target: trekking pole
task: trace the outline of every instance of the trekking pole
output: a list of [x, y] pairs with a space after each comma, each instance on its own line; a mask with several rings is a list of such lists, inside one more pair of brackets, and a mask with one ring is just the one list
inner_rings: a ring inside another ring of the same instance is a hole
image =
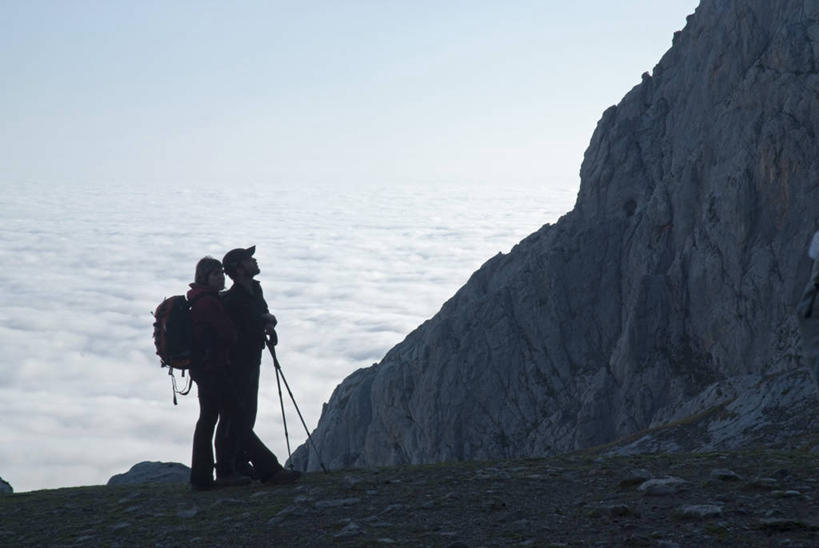
[[279, 375], [281, 375], [281, 380], [283, 381], [296, 410], [307, 435], [308, 443], [313, 449], [317, 457], [320, 466], [324, 473], [329, 473], [322, 460], [319, 452], [311, 437], [309, 430], [305, 422], [288, 383], [287, 382], [277, 358], [275, 351], [275, 347], [271, 340], [267, 338], [267, 346], [273, 359], [275, 368], [277, 372], [277, 380]]
[[281, 409], [284, 429], [286, 442], [288, 453], [288, 459], [290, 462], [291, 469], [293, 468], [292, 457], [287, 426], [286, 421], [285, 411], [283, 401], [283, 397], [281, 388], [280, 375], [280, 371], [278, 367], [276, 367], [275, 370]]

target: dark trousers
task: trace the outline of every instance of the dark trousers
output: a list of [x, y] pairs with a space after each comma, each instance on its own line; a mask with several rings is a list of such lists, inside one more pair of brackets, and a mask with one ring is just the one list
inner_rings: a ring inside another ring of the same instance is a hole
[[[254, 405], [251, 413], [243, 398], [245, 393], [240, 389], [232, 372], [197, 372], [193, 377], [197, 383], [200, 405], [200, 416], [195, 429], [191, 470], [191, 483], [209, 483], [214, 465], [211, 444], [217, 419], [219, 425], [216, 429], [216, 477], [223, 477], [235, 473], [237, 460], [250, 461], [259, 478], [267, 478], [282, 468], [275, 456], [256, 435], [253, 429], [256, 411]], [[239, 452], [241, 457], [237, 459]]]
[[257, 436], [253, 430], [257, 417], [260, 368], [259, 364], [247, 367], [235, 367], [231, 373], [236, 389], [237, 396], [241, 403], [241, 422], [244, 426], [244, 431], [234, 429], [229, 433], [240, 438], [235, 441], [237, 461], [237, 468], [241, 470], [248, 462], [252, 463], [255, 474], [260, 478], [264, 478], [276, 472], [282, 468], [275, 456]]
[[230, 431], [240, 423], [236, 420], [242, 416], [239, 406], [239, 401], [227, 376], [223, 370], [204, 370], [190, 373], [197, 385], [200, 412], [194, 432], [190, 482], [197, 485], [206, 485], [213, 481], [214, 457], [213, 444], [216, 429], [216, 446], [217, 476], [227, 476], [234, 472], [238, 436]]
[[242, 402], [243, 410], [246, 414], [246, 419], [253, 429], [255, 425], [258, 407], [258, 397], [260, 373], [260, 365], [246, 367], [237, 367], [233, 374], [233, 378], [240, 401]]

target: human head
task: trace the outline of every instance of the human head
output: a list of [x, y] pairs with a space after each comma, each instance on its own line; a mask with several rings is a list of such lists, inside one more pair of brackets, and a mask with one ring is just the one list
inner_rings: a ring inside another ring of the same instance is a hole
[[254, 264], [253, 266], [247, 265], [247, 262], [253, 260], [255, 264], [253, 257], [255, 250], [255, 245], [248, 248], [239, 248], [233, 249], [226, 254], [223, 259], [224, 269], [227, 274], [234, 280], [239, 276], [243, 275], [251, 277], [258, 273], [258, 266]]
[[206, 256], [199, 261], [196, 266], [195, 277], [194, 279], [195, 283], [203, 285], [209, 285], [209, 278], [211, 274], [216, 273], [220, 274], [223, 272], [222, 267], [222, 263], [213, 257]]

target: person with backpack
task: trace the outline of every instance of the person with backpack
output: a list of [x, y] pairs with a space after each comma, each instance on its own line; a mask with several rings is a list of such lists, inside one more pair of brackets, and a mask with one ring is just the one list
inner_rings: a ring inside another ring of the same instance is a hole
[[[191, 308], [190, 315], [192, 330], [190, 375], [197, 386], [200, 413], [194, 431], [190, 481], [193, 490], [211, 489], [215, 487], [250, 483], [246, 478], [235, 472], [236, 448], [226, 430], [229, 424], [235, 423], [241, 416], [238, 400], [229, 377], [229, 348], [237, 339], [236, 329], [225, 312], [219, 297], [219, 291], [224, 289], [225, 280], [222, 265], [216, 258], [204, 257], [197, 263], [194, 282], [187, 293], [187, 298]], [[213, 440], [217, 419], [219, 423], [216, 446], [216, 480], [213, 479], [214, 461]]]
[[819, 291], [819, 230], [814, 235], [808, 250], [808, 255], [813, 261], [810, 277], [804, 289], [797, 307], [797, 313], [802, 341], [803, 353], [809, 362], [819, 389], [819, 309], [816, 302]]
[[[230, 357], [232, 365], [231, 374], [237, 388], [238, 395], [242, 403], [243, 422], [250, 425], [251, 430], [244, 444], [239, 443], [236, 468], [239, 472], [264, 479], [264, 471], [258, 470], [255, 464], [249, 465], [248, 447], [260, 442], [252, 430], [256, 420], [261, 359], [268, 335], [275, 342], [275, 333], [276, 319], [270, 312], [262, 291], [261, 284], [253, 278], [261, 272], [254, 256], [255, 246], [247, 248], [237, 248], [230, 251], [225, 255], [222, 262], [226, 273], [233, 281], [231, 288], [223, 294], [222, 299], [226, 311], [236, 327], [238, 334], [236, 342], [230, 349]], [[300, 479], [300, 472], [285, 469], [276, 461], [277, 472], [270, 480], [276, 483], [289, 483]]]

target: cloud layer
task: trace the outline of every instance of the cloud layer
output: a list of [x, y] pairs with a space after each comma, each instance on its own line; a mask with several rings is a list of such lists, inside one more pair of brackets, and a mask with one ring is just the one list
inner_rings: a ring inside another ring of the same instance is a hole
[[[153, 352], [151, 312], [163, 297], [185, 292], [197, 260], [206, 254], [220, 258], [230, 248], [255, 244], [267, 300], [280, 321], [278, 357], [308, 426], [313, 429], [334, 387], [355, 369], [370, 366], [441, 306], [484, 261], [571, 208], [576, 189], [561, 190], [544, 186], [509, 188], [458, 185], [370, 186], [251, 186], [247, 188], [135, 188], [74, 185], [12, 188], [0, 206], [0, 280], [5, 290], [0, 312], [0, 413], [5, 418], [0, 427], [0, 473], [17, 491], [103, 483], [141, 460], [189, 462], [191, 438], [198, 411], [195, 390], [176, 407], [171, 404], [171, 383]], [[283, 462], [287, 454], [271, 359], [264, 357], [257, 431]], [[303, 441], [306, 435], [285, 392], [291, 449]]]

